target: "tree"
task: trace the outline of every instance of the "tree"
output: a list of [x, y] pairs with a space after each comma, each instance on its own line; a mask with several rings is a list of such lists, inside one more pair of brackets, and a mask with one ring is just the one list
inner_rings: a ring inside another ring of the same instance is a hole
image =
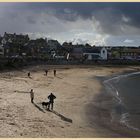
[[90, 46], [87, 42], [85, 45], [85, 47], [91, 47], [91, 44]]

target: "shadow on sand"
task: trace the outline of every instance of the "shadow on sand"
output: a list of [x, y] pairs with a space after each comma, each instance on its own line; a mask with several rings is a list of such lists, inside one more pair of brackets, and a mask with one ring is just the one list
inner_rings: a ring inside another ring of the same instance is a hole
[[[45, 110], [53, 113], [61, 118], [61, 120], [71, 123], [73, 122], [72, 119], [68, 118], [57, 112], [53, 110], [49, 110], [47, 109]], [[40, 111], [44, 113], [46, 113], [40, 106], [35, 103], [32, 104]]]
[[62, 120], [67, 122], [72, 123], [72, 119], [66, 117], [61, 114], [60, 114], [57, 112], [53, 110], [49, 111], [60, 117], [61, 119]]
[[54, 79], [54, 77], [52, 76], [47, 76], [47, 78]]
[[29, 93], [29, 91], [22, 91], [16, 90], [13, 92], [22, 93]]
[[44, 113], [46, 113], [40, 106], [35, 103], [32, 104], [40, 111]]
[[56, 75], [57, 78], [62, 79], [64, 78], [57, 76]]
[[29, 75], [28, 78], [32, 79], [31, 75], [30, 77]]

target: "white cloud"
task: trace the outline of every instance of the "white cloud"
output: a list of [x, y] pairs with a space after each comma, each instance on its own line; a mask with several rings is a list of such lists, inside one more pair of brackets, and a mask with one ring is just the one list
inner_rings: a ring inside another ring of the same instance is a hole
[[92, 42], [96, 45], [100, 45], [98, 46], [103, 45], [107, 45], [106, 41], [109, 37], [109, 35], [107, 35], [97, 34], [95, 37], [94, 41]]
[[124, 40], [124, 43], [133, 43], [135, 41], [133, 40], [128, 39]]

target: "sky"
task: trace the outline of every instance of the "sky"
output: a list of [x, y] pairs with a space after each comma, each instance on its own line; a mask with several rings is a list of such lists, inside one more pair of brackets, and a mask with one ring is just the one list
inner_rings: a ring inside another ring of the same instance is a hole
[[140, 46], [140, 2], [107, 2], [109, 3], [101, 2], [46, 2], [40, 3], [42, 2], [34, 3], [36, 2], [26, 3], [19, 3], [17, 2], [13, 3], [7, 2], [9, 3], [4, 3], [0, 2], [0, 33], [3, 37], [4, 32], [22, 34], [28, 34], [31, 39], [41, 38], [57, 39], [61, 44], [66, 41], [69, 42], [73, 42], [73, 44], [78, 44], [76, 43], [83, 44], [88, 43], [92, 45], [120, 46]]

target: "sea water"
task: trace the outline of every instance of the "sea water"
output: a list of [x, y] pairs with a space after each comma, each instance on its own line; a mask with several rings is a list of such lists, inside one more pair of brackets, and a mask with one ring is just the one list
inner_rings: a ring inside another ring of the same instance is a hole
[[140, 131], [140, 72], [134, 72], [136, 73], [132, 73], [120, 75], [104, 81], [104, 85], [105, 85], [107, 90], [112, 94], [113, 94], [115, 103], [111, 113], [112, 117], [112, 121], [119, 120], [120, 122], [120, 123], [124, 124], [128, 127], [135, 130]]

